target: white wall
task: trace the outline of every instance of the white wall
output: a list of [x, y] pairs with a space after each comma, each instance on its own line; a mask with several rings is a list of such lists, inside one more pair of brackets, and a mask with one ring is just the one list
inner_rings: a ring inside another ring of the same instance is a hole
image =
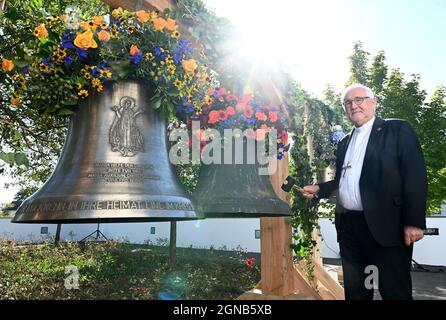
[[[177, 222], [177, 247], [185, 247], [208, 248], [212, 246], [217, 249], [225, 246], [229, 250], [237, 248], [239, 245], [245, 250], [249, 252], [260, 252], [260, 239], [255, 239], [255, 230], [260, 229], [260, 219], [214, 219], [185, 221]], [[148, 240], [154, 243], [159, 239], [169, 239], [170, 235], [170, 222], [159, 222], [157, 223], [108, 223], [100, 224], [100, 231], [109, 239], [125, 240], [134, 243], [143, 243]], [[16, 241], [34, 240], [35, 241], [41, 239], [40, 231], [42, 226], [47, 226], [49, 232], [54, 236], [56, 229], [56, 225], [46, 224], [23, 224], [11, 223], [9, 219], [0, 219], [0, 238], [14, 239]], [[61, 239], [79, 241], [96, 230], [98, 224], [63, 224], [61, 231]], [[150, 234], [151, 227], [155, 227], [155, 234]], [[30, 238], [31, 233], [34, 236]]]
[[[217, 249], [225, 246], [229, 250], [234, 249], [240, 246], [248, 252], [260, 252], [260, 240], [255, 238], [255, 230], [260, 230], [260, 219], [208, 219], [204, 220], [177, 222], [177, 247], [185, 247], [208, 248], [212, 246]], [[133, 243], [142, 243], [148, 240], [154, 243], [160, 238], [169, 238], [170, 232], [170, 223], [165, 221], [160, 223], [118, 223], [100, 224], [100, 230], [108, 239], [126, 240]], [[426, 236], [415, 244], [413, 258], [419, 264], [446, 266], [446, 217], [427, 218], [427, 228], [439, 228], [439, 236]], [[19, 241], [29, 240], [32, 234], [34, 241], [41, 239], [40, 226], [47, 226], [50, 234], [55, 235], [56, 225], [24, 224], [11, 224], [9, 219], [0, 219], [0, 237], [12, 239]], [[320, 219], [320, 232], [323, 239], [321, 253], [324, 258], [339, 258], [339, 251], [334, 224], [328, 219]], [[61, 234], [61, 239], [74, 240], [79, 241], [96, 229], [96, 224], [63, 224]], [[151, 227], [155, 227], [155, 234], [150, 234]], [[75, 234], [70, 235], [70, 231]]]

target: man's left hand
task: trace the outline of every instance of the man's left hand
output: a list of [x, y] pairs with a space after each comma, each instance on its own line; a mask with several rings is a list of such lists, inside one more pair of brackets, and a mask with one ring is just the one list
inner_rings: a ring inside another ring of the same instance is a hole
[[404, 241], [406, 246], [409, 246], [413, 243], [423, 238], [424, 235], [423, 230], [417, 227], [411, 226], [405, 226], [404, 229]]

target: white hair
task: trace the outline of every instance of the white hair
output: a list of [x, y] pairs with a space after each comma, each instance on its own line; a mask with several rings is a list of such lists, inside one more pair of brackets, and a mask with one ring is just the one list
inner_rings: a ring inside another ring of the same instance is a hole
[[345, 97], [351, 90], [352, 90], [360, 88], [366, 90], [367, 94], [370, 98], [374, 99], [374, 94], [372, 90], [368, 87], [361, 84], [355, 84], [348, 86], [343, 92], [341, 96], [341, 102], [343, 105]]

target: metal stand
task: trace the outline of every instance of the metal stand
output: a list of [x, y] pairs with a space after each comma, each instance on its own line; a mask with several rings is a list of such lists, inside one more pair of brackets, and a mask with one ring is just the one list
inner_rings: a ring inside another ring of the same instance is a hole
[[105, 236], [100, 230], [99, 228], [100, 224], [98, 222], [97, 227], [97, 229], [90, 234], [85, 237], [81, 240], [79, 241], [81, 242], [85, 241], [87, 239], [95, 234], [97, 235], [93, 238], [97, 241], [99, 241], [99, 237], [100, 239], [101, 237], [106, 241], [108, 240]]

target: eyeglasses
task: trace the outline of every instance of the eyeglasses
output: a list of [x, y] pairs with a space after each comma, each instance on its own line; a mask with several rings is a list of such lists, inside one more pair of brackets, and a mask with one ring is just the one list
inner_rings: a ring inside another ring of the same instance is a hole
[[359, 106], [364, 102], [364, 100], [369, 98], [371, 97], [366, 96], [364, 97], [356, 97], [352, 100], [344, 100], [344, 105], [347, 109], [347, 107], [351, 107], [353, 102], [355, 102], [356, 105]]

